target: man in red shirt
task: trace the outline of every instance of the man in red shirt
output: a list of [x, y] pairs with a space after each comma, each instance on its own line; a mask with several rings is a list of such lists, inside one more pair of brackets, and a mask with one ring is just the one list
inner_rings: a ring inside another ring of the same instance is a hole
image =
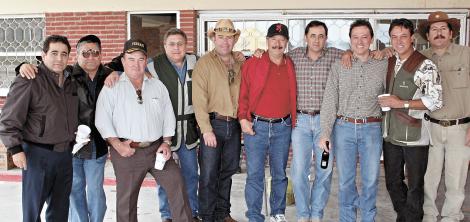
[[287, 26], [278, 23], [273, 25], [268, 29], [267, 40], [268, 50], [259, 58], [253, 57], [246, 61], [242, 68], [242, 80], [240, 88], [238, 117], [242, 128], [247, 159], [247, 177], [245, 191], [245, 197], [248, 210], [246, 215], [250, 221], [264, 221], [264, 217], [261, 213], [264, 187], [264, 170], [266, 155], [268, 155], [272, 175], [270, 204], [271, 212], [270, 222], [285, 221], [286, 191], [288, 181], [285, 173], [288, 157], [292, 123], [295, 123], [296, 113], [296, 83], [294, 65], [290, 58], [283, 55], [289, 38]]

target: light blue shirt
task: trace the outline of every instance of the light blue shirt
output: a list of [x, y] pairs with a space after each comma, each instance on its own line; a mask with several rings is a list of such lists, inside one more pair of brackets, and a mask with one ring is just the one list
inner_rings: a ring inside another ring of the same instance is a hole
[[129, 139], [136, 142], [147, 142], [154, 141], [162, 137], [170, 137], [174, 135], [176, 122], [168, 91], [161, 81], [155, 78], [148, 79], [144, 77], [142, 89], [142, 97], [143, 103], [139, 105], [137, 94], [135, 89], [125, 73], [123, 74], [113, 88], [103, 87], [99, 95], [96, 107], [95, 125], [103, 138], [117, 137]]

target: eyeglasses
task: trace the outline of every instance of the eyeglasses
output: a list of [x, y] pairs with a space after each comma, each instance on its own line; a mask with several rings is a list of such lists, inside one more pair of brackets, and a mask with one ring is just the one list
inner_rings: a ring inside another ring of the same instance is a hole
[[176, 46], [181, 47], [186, 44], [183, 42], [167, 42], [166, 44], [171, 47], [175, 47]]
[[82, 51], [82, 56], [85, 58], [89, 58], [91, 56], [95, 57], [99, 57], [100, 55], [100, 51], [91, 49], [84, 51]]
[[233, 83], [235, 78], [235, 71], [233, 69], [229, 69], [228, 71], [229, 85]]
[[139, 104], [143, 104], [142, 91], [143, 90], [140, 89], [136, 90], [137, 98], [137, 103]]

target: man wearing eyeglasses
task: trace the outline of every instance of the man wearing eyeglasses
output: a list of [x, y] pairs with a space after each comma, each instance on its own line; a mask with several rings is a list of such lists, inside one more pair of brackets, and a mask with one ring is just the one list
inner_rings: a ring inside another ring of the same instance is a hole
[[[106, 143], [99, 133], [94, 124], [95, 110], [96, 101], [100, 92], [104, 85], [104, 80], [113, 71], [101, 65], [101, 41], [96, 35], [86, 35], [79, 40], [77, 44], [77, 64], [67, 67], [78, 84], [77, 94], [79, 98], [79, 124], [84, 124], [91, 128], [90, 142], [80, 149], [73, 157], [73, 175], [72, 190], [70, 196], [70, 204], [69, 221], [76, 222], [83, 221], [98, 222], [103, 221], [106, 210], [106, 198], [103, 186], [104, 176], [104, 169], [107, 158], [108, 148]], [[32, 78], [36, 78], [37, 67], [30, 64], [23, 64], [19, 69], [20, 74]]]
[[[111, 158], [117, 182], [117, 193], [116, 210], [118, 222], [137, 222], [137, 204], [140, 187], [147, 173], [151, 174], [167, 193], [173, 220], [187, 222], [192, 221], [192, 217], [182, 175], [176, 163], [171, 156], [171, 139], [175, 132], [176, 121], [168, 91], [163, 83], [155, 78], [148, 78], [145, 74], [145, 69], [147, 65], [147, 48], [144, 42], [132, 39], [125, 42], [122, 60], [124, 71], [113, 88], [104, 87], [100, 94], [97, 103], [95, 123], [98, 130], [111, 146], [110, 151]], [[156, 155], [162, 155], [166, 161], [162, 170], [155, 169]]]

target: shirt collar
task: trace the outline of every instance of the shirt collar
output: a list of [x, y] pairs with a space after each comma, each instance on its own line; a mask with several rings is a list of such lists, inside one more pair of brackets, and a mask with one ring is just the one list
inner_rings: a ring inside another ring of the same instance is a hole
[[[129, 78], [128, 77], [124, 71], [120, 76], [119, 81], [120, 82], [130, 82]], [[149, 78], [148, 79], [147, 75], [144, 74], [144, 82], [148, 80]]]
[[[449, 45], [444, 53], [444, 55], [448, 55], [453, 54], [455, 50], [455, 46], [454, 43], [450, 43], [450, 45]], [[432, 54], [433, 58], [434, 56], [438, 56], [432, 49]]]
[[176, 70], [181, 70], [185, 71], [186, 67], [186, 57], [184, 57], [183, 66], [180, 68], [174, 63], [169, 59], [168, 60], [170, 63], [175, 69]]
[[372, 63], [372, 58], [369, 54], [369, 57], [368, 57], [366, 62], [363, 62], [353, 54], [352, 57], [352, 61], [356, 63], [359, 63], [368, 64]]
[[[329, 49], [324, 47], [322, 50], [320, 55], [317, 60], [321, 58], [327, 53], [328, 50]], [[308, 55], [308, 46], [306, 46], [304, 51], [304, 55], [305, 57], [310, 59], [310, 57]]]

